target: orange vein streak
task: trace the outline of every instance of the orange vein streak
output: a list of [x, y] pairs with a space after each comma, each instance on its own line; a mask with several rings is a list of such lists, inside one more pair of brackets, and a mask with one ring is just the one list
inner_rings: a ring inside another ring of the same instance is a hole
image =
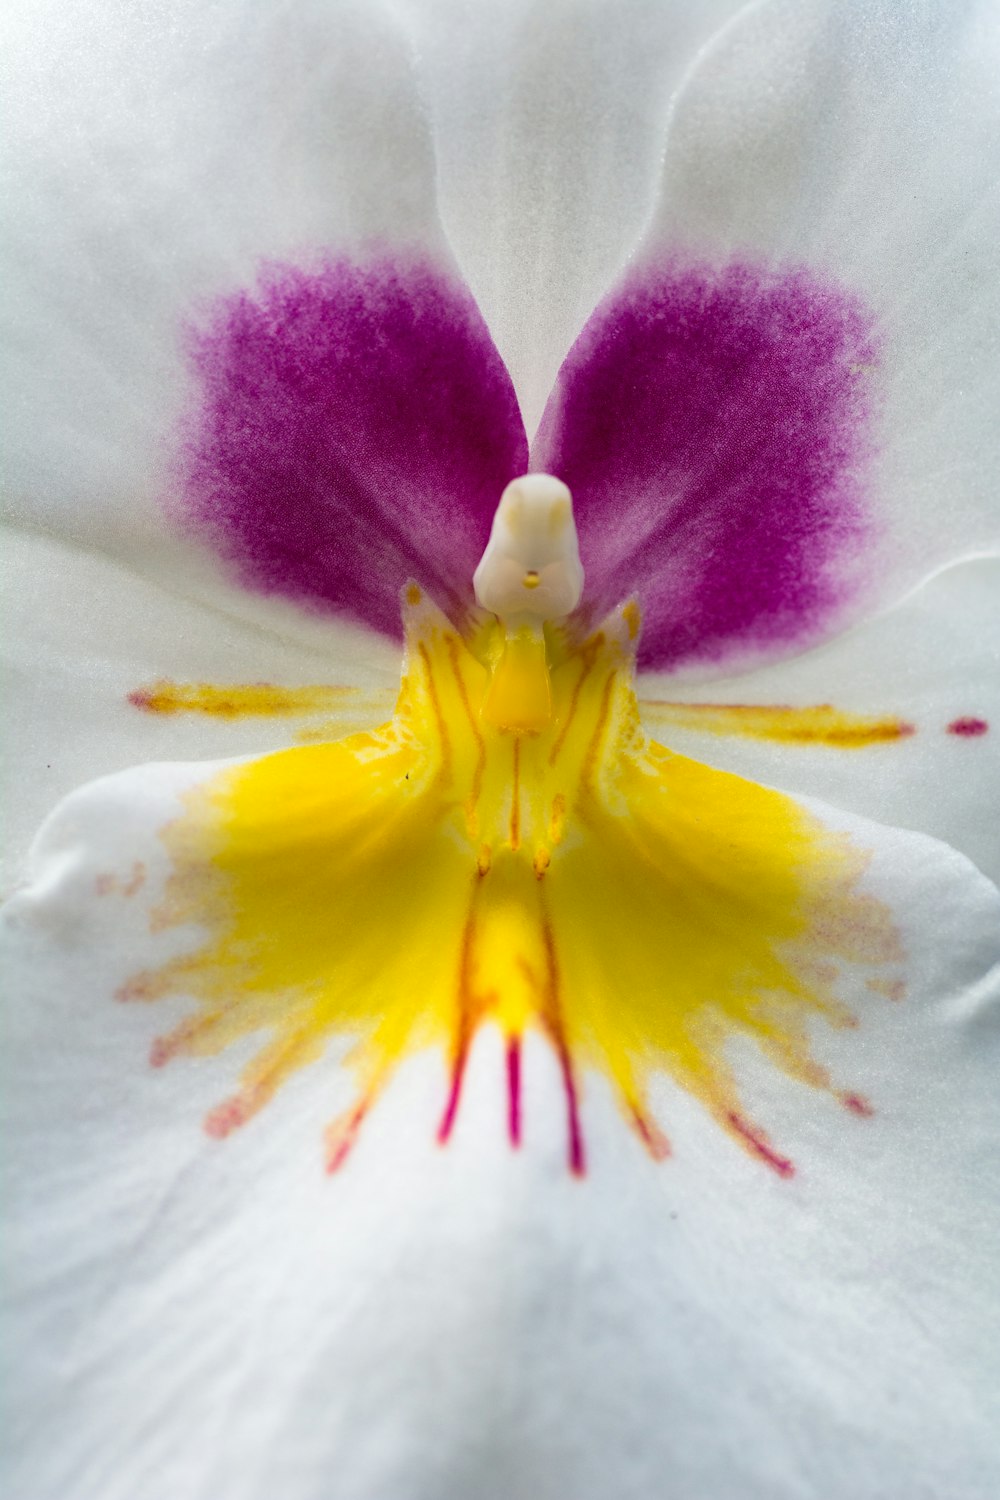
[[457, 644], [453, 638], [449, 637], [446, 643], [453, 672], [461, 700], [477, 750], [477, 758], [472, 781], [469, 800], [470, 809], [475, 809], [479, 801], [486, 762], [486, 750], [485, 743], [469, 699], [467, 686], [461, 670]]
[[593, 666], [595, 654], [591, 651], [583, 654], [581, 661], [581, 671], [573, 688], [565, 721], [550, 751], [549, 764], [554, 765], [562, 749], [576, 714], [585, 681]]
[[347, 698], [361, 698], [361, 689], [319, 684], [285, 687], [269, 683], [233, 684], [214, 684], [202, 682], [176, 682], [166, 678], [128, 692], [127, 700], [132, 706], [145, 712], [159, 714], [193, 713], [229, 719], [247, 716], [290, 716], [334, 709]]
[[592, 789], [593, 779], [602, 740], [609, 720], [611, 705], [611, 696], [616, 676], [616, 672], [610, 672], [604, 684], [599, 711], [591, 738], [586, 751], [581, 771], [581, 785]]
[[797, 744], [816, 744], [845, 749], [861, 748], [904, 738], [915, 733], [915, 725], [895, 716], [868, 716], [845, 713], [828, 704], [806, 706], [703, 703], [687, 703], [643, 698], [641, 705], [644, 713], [655, 719], [664, 720], [678, 727], [721, 735], [734, 735]]
[[419, 651], [425, 668], [427, 689], [433, 712], [440, 742], [441, 764], [439, 774], [443, 782], [447, 783], [451, 777], [451, 745], [446, 722], [441, 705], [430, 655], [422, 641], [419, 645]]

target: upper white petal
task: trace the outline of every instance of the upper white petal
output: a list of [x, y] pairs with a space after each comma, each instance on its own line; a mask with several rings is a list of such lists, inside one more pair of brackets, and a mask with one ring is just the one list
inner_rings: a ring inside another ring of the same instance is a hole
[[879, 453], [870, 484], [872, 513], [884, 534], [863, 559], [865, 607], [900, 596], [947, 561], [1000, 549], [1000, 423], [1000, 14], [991, 0], [911, 7], [885, 0], [760, 0], [714, 37], [689, 71], [670, 118], [660, 195], [642, 253], [672, 253], [716, 263], [734, 257], [770, 267], [801, 266], [832, 277], [871, 309], [882, 348], [876, 384]]
[[591, 311], [634, 247], [655, 203], [666, 116], [677, 84], [706, 39], [741, 9], [746, 0], [660, 0], [510, 0], [503, 5], [470, 7], [459, 0], [433, 4], [410, 0], [404, 7], [417, 38], [433, 128], [441, 211], [450, 241], [514, 380], [529, 436], [536, 426], [563, 357]]
[[[985, 558], [946, 569], [893, 608], [819, 648], [791, 660], [696, 688], [681, 686], [664, 674], [647, 674], [640, 682], [643, 697], [703, 702], [806, 706], [827, 703], [853, 714], [900, 718], [914, 726], [915, 734], [892, 742], [854, 749], [786, 744], [679, 729], [653, 711], [648, 721], [649, 732], [687, 755], [792, 793], [821, 797], [835, 806], [939, 838], [961, 851], [992, 879], [1000, 883], [1000, 828], [989, 812], [1000, 798], [1000, 562]], [[958, 719], [982, 719], [989, 727], [983, 735], [966, 738], [948, 732], [948, 726]]]

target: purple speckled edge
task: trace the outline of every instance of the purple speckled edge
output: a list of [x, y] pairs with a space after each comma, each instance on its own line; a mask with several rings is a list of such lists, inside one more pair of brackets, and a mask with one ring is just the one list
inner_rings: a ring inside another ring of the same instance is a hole
[[457, 620], [472, 601], [471, 577], [485, 545], [499, 495], [509, 480], [527, 468], [527, 440], [510, 378], [470, 293], [454, 276], [421, 259], [382, 255], [363, 263], [334, 259], [316, 273], [281, 264], [265, 267], [256, 289], [223, 297], [188, 338], [197, 393], [180, 435], [178, 511], [183, 525], [216, 548], [243, 584], [260, 592], [285, 596], [315, 610], [344, 613], [386, 635], [400, 635], [399, 588], [409, 575], [418, 578]]
[[860, 584], [862, 551], [873, 530], [864, 488], [873, 453], [874, 403], [871, 375], [879, 357], [873, 319], [855, 296], [804, 270], [779, 272], [739, 262], [720, 269], [668, 261], [639, 268], [596, 310], [564, 362], [532, 448], [531, 467], [561, 476], [574, 493], [586, 580], [585, 602], [591, 619], [636, 593], [645, 613], [640, 665], [647, 668], [739, 664], [805, 647], [835, 627]]

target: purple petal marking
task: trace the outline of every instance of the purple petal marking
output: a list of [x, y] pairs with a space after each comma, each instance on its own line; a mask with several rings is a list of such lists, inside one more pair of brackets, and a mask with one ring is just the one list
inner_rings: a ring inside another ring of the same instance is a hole
[[639, 269], [597, 309], [564, 362], [532, 450], [531, 467], [561, 476], [573, 492], [586, 577], [585, 598], [591, 619], [636, 592], [645, 611], [640, 665], [651, 669], [745, 663], [809, 645], [836, 623], [863, 586], [861, 550], [872, 533], [865, 506], [865, 474], [873, 454], [872, 370], [878, 356], [872, 318], [855, 297], [802, 270], [781, 273], [737, 263], [717, 271], [672, 263]]
[[399, 635], [399, 586], [412, 575], [458, 620], [472, 599], [471, 577], [487, 540], [494, 510], [506, 482], [527, 468], [527, 442], [512, 383], [474, 302], [462, 284], [425, 262], [380, 257], [363, 265], [338, 259], [315, 273], [288, 266], [267, 266], [255, 292], [242, 291], [221, 300], [191, 338], [191, 357], [200, 390], [182, 433], [180, 508], [185, 524], [214, 545], [248, 588], [291, 598], [313, 609], [345, 613], [383, 633]]

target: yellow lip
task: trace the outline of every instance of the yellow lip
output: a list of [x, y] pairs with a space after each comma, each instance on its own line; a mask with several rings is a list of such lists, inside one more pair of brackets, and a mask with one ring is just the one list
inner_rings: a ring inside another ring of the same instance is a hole
[[[217, 1053], [254, 1032], [265, 1038], [233, 1095], [209, 1115], [205, 1128], [219, 1138], [254, 1117], [294, 1071], [320, 1059], [332, 1038], [350, 1038], [357, 1100], [326, 1134], [330, 1170], [345, 1162], [373, 1103], [402, 1059], [420, 1047], [442, 1048], [449, 1071], [438, 1129], [442, 1141], [456, 1128], [467, 1057], [479, 1027], [491, 1023], [506, 1037], [510, 1140], [522, 1140], [520, 1044], [528, 1029], [546, 1037], [556, 1056], [565, 1096], [568, 1164], [578, 1174], [585, 1166], [582, 1090], [590, 1069], [610, 1079], [628, 1121], [653, 1157], [670, 1150], [646, 1098], [652, 1075], [662, 1073], [693, 1094], [740, 1148], [785, 1176], [792, 1162], [747, 1115], [727, 1053], [734, 1038], [750, 1038], [789, 1079], [832, 1093], [855, 1115], [869, 1112], [864, 1099], [835, 1085], [810, 1051], [811, 1024], [853, 1025], [837, 995], [842, 965], [866, 965], [874, 986], [897, 986], [898, 947], [887, 912], [857, 890], [866, 855], [780, 794], [694, 762], [644, 738], [632, 683], [639, 615], [629, 604], [559, 664], [515, 656], [503, 691], [511, 701], [500, 715], [489, 710], [500, 672], [472, 655], [446, 618], [412, 585], [405, 604], [406, 658], [395, 716], [376, 730], [236, 764], [189, 796], [185, 814], [163, 832], [174, 868], [158, 926], [198, 921], [209, 933], [201, 947], [162, 968], [132, 977], [121, 998], [194, 997], [195, 1013], [156, 1044], [152, 1061]], [[542, 671], [550, 698], [517, 717], [517, 693], [538, 681]]]

